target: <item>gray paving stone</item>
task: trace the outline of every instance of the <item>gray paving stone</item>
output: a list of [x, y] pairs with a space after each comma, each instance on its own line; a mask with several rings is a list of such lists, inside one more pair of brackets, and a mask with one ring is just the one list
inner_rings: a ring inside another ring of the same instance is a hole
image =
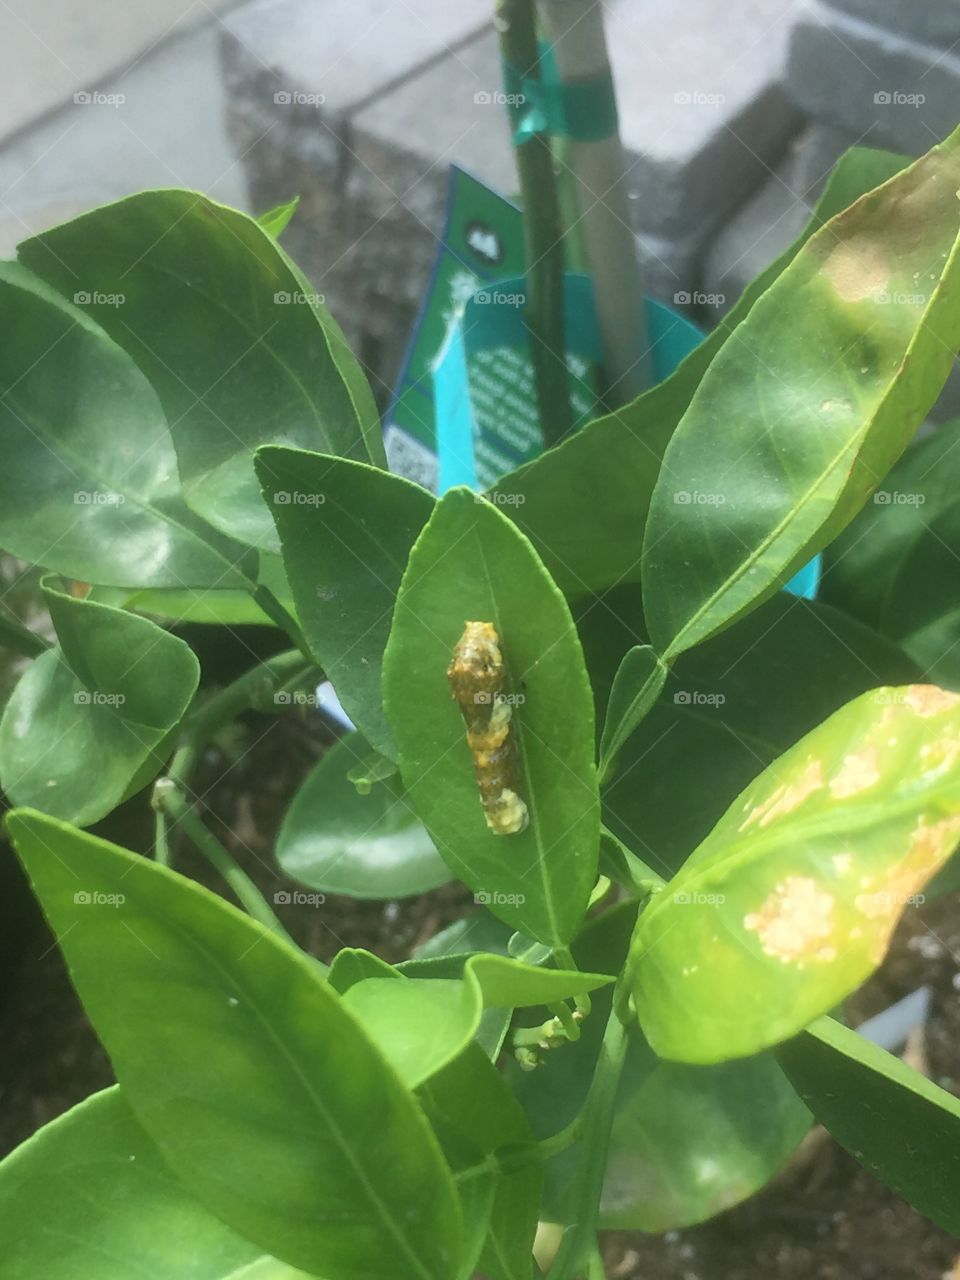
[[[441, 38], [410, 48], [406, 32], [391, 34], [390, 0], [367, 0], [346, 19], [334, 0], [260, 0], [228, 17], [223, 53], [232, 134], [245, 160], [254, 207], [266, 207], [298, 190], [303, 203], [285, 241], [305, 265], [350, 338], [365, 353], [385, 385], [393, 377], [430, 268], [444, 212], [447, 164], [454, 159], [503, 191], [516, 190], [515, 166], [500, 94], [501, 73], [488, 0], [470, 0], [453, 18], [440, 0], [430, 0], [428, 27], [445, 20]], [[673, 0], [612, 0], [607, 9], [609, 45], [618, 92], [635, 227], [649, 293], [664, 300], [698, 291], [700, 259], [709, 236], [767, 175], [801, 119], [778, 85], [796, 0], [740, 0], [734, 15], [718, 11], [714, 0], [686, 0], [681, 18]], [[357, 35], [370, 13], [381, 15], [371, 57]], [[325, 19], [331, 5], [339, 15], [332, 28]]]
[[795, 103], [814, 118], [852, 130], [865, 145], [885, 146], [920, 155], [956, 127], [960, 97], [960, 56], [905, 38], [821, 4], [813, 4], [795, 26], [788, 56], [786, 86]]
[[827, 0], [831, 6], [867, 20], [913, 39], [949, 48], [960, 39], [960, 5], [954, 0]]
[[801, 232], [809, 217], [811, 204], [791, 187], [793, 164], [788, 162], [760, 188], [722, 230], [708, 250], [703, 269], [703, 291], [719, 298], [718, 307], [722, 314], [733, 306], [748, 283], [784, 251]]
[[636, 227], [647, 234], [680, 238], [696, 231], [702, 236], [726, 217], [766, 175], [800, 125], [800, 117], [780, 89], [784, 55], [796, 7], [795, 0], [742, 0], [733, 8], [717, 5], [714, 0], [688, 0], [679, 8], [674, 0], [647, 0], [642, 4], [621, 0], [607, 9], [608, 42], [617, 86], [624, 146], [633, 157], [629, 181], [635, 195]]

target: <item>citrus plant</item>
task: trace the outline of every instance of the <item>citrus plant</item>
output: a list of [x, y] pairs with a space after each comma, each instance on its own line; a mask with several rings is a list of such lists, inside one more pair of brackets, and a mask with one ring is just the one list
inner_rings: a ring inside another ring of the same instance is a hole
[[[0, 349], [0, 545], [40, 569], [55, 645], [6, 616], [1, 639], [29, 659], [0, 722], [0, 782], [14, 806], [6, 826], [119, 1081], [39, 1131], [0, 1166], [0, 1225], [7, 1277], [322, 1277], [326, 1280], [530, 1280], [538, 1222], [561, 1224], [550, 1280], [602, 1275], [596, 1232], [611, 1225], [661, 1231], [706, 1219], [769, 1182], [817, 1118], [878, 1177], [944, 1228], [960, 1231], [960, 1102], [844, 1024], [843, 1002], [882, 962], [899, 917], [933, 885], [948, 890], [960, 827], [960, 642], [957, 428], [910, 443], [942, 390], [960, 343], [960, 132], [918, 161], [857, 149], [842, 159], [807, 230], [668, 380], [505, 477], [488, 496], [457, 488], [438, 498], [386, 469], [373, 395], [334, 322], [277, 241], [292, 205], [255, 220], [188, 191], [146, 192], [29, 239], [0, 274], [6, 341]], [[395, 898], [462, 881], [475, 906], [401, 965], [348, 945], [327, 966], [292, 942], [274, 909], [205, 825], [190, 785], [206, 744], [242, 712], [308, 703], [328, 677], [355, 727], [305, 777], [277, 834], [277, 862], [306, 893]], [[201, 691], [198, 658], [171, 626], [184, 619], [227, 627], [266, 622], [288, 637], [277, 653], [216, 692]], [[129, 852], [84, 830], [140, 792], [157, 815], [154, 857]], [[239, 908], [175, 869], [180, 834], [220, 871]], [[819, 600], [798, 600], [781, 588], [819, 552], [826, 566]]]

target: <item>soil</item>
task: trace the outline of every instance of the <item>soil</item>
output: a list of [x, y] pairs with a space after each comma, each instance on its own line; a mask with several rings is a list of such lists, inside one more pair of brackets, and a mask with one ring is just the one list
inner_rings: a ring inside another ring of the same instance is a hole
[[[620, 1232], [604, 1236], [607, 1276], [627, 1280], [935, 1280], [960, 1280], [960, 1243], [928, 1222], [866, 1173], [822, 1131], [815, 1132], [784, 1172], [760, 1195], [704, 1225], [656, 1237]], [[59, 952], [37, 918], [28, 915], [20, 923], [31, 935], [0, 1010], [0, 1156], [66, 1108], [113, 1081], [110, 1066], [68, 981]], [[282, 721], [249, 715], [239, 730], [210, 749], [196, 780], [196, 792], [208, 807], [207, 820], [271, 900], [275, 889], [291, 887], [271, 863], [270, 850], [288, 797], [331, 737], [316, 721], [297, 711]], [[911, 1047], [933, 1080], [960, 1093], [960, 900], [953, 895], [907, 913], [883, 968], [849, 1005], [854, 1022], [870, 1015], [926, 983], [933, 991], [931, 1016], [921, 1041]], [[290, 932], [313, 953], [327, 960], [343, 945], [365, 946], [393, 962], [464, 912], [472, 900], [461, 887], [450, 887], [412, 900], [364, 902], [329, 896], [321, 908], [289, 905], [276, 908]], [[98, 831], [134, 849], [148, 850], [152, 821], [143, 796], [125, 805]], [[206, 863], [182, 845], [175, 856], [179, 869], [218, 890], [222, 888]]]

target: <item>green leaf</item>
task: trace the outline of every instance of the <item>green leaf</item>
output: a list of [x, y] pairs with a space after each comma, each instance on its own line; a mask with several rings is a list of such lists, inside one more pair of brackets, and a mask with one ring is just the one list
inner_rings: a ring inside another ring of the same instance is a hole
[[420, 1110], [309, 958], [222, 900], [176, 873], [26, 809], [7, 816], [10, 835], [61, 946], [88, 1014], [107, 1049], [128, 1103], [175, 1173], [204, 1206], [275, 1257], [331, 1279], [448, 1280], [460, 1254], [460, 1216], [451, 1176]]
[[44, 593], [61, 645], [42, 654], [25, 671], [0, 717], [0, 777], [4, 790], [15, 804], [29, 805], [84, 827], [97, 821], [159, 773], [172, 746], [171, 736], [190, 705], [199, 683], [199, 663], [188, 645], [144, 618], [117, 609], [68, 596], [44, 582]]
[[670, 875], [708, 834], [735, 796], [768, 764], [841, 705], [876, 685], [910, 683], [920, 671], [891, 643], [836, 610], [815, 602], [800, 601], [780, 593], [734, 626], [679, 658], [661, 697], [620, 754], [614, 776], [604, 792], [604, 821], [613, 832], [660, 873]]
[[[467, 958], [461, 969], [463, 979], [445, 976], [455, 970], [447, 959], [418, 961], [385, 977], [375, 973], [352, 982], [343, 993], [346, 1004], [408, 1087], [414, 1088], [459, 1056], [478, 1033], [485, 1008], [515, 1008], [554, 1004], [610, 984], [611, 979], [604, 975], [537, 968], [495, 955], [476, 954]], [[433, 970], [438, 976], [412, 977], [409, 973], [428, 974]], [[337, 982], [344, 982], [342, 965]], [[363, 961], [361, 971], [369, 966], [369, 961]]]
[[641, 914], [631, 949], [631, 980], [641, 1026], [659, 1056], [682, 1062], [709, 1063], [748, 1055], [786, 1039], [847, 996], [880, 965], [899, 917], [954, 849], [960, 836], [960, 697], [926, 684], [876, 690], [849, 703], [772, 764], [734, 803], [672, 881]]
[[[499, 917], [547, 945], [565, 945], [580, 926], [596, 876], [599, 829], [592, 698], [577, 635], [567, 605], [524, 536], [492, 505], [465, 489], [454, 489], [442, 499], [413, 549], [402, 583], [384, 663], [384, 695], [408, 795], [450, 869]], [[446, 671], [468, 620], [490, 622], [499, 634], [509, 695], [516, 699], [509, 733], [518, 751], [521, 786], [530, 820], [526, 831], [495, 836], [486, 826], [462, 717], [450, 694]]]
[[497, 493], [515, 498], [504, 506], [532, 541], [559, 586], [572, 598], [619, 583], [639, 580], [645, 519], [667, 445], [709, 366], [765, 291], [777, 280], [810, 237], [825, 222], [910, 162], [886, 152], [855, 148], [842, 157], [803, 235], [745, 290], [739, 302], [670, 377], [622, 409], [598, 419], [556, 447], [497, 482]]
[[[131, 592], [108, 588], [95, 588], [91, 595], [97, 600], [131, 609], [168, 621], [227, 626], [252, 625], [277, 627], [277, 622], [263, 611], [252, 597], [253, 583], [245, 590], [147, 590]], [[258, 555], [256, 583], [269, 589], [279, 602], [291, 615], [295, 612], [290, 589], [285, 577], [280, 556], [264, 552]]]
[[645, 610], [652, 643], [667, 660], [707, 638], [771, 594], [845, 527], [899, 456], [937, 398], [960, 347], [960, 306], [957, 302], [960, 163], [960, 129], [949, 140], [843, 212], [815, 234], [762, 297], [712, 363], [664, 455], [646, 529], [643, 577]]
[[781, 1045], [776, 1054], [791, 1082], [820, 1123], [878, 1179], [945, 1230], [955, 1235], [960, 1234], [960, 1101], [887, 1052], [832, 1019], [823, 1016], [795, 1039]]
[[327, 980], [332, 989], [342, 995], [357, 983], [371, 977], [388, 978], [401, 976], [396, 968], [372, 953], [361, 948], [343, 948], [336, 953], [327, 975]]
[[5, 462], [0, 474], [0, 544], [13, 555], [83, 581], [120, 586], [184, 587], [244, 587], [244, 580], [234, 566], [240, 551], [204, 528], [180, 501], [176, 455], [160, 401], [132, 360], [89, 319], [88, 308], [71, 307], [21, 266], [0, 263], [0, 322], [7, 337], [0, 348], [0, 450]]
[[399, 781], [383, 780], [364, 796], [348, 778], [365, 744], [356, 733], [341, 740], [325, 753], [295, 794], [277, 836], [276, 858], [287, 875], [311, 888], [363, 898], [382, 899], [416, 895], [449, 882], [452, 877], [423, 826], [410, 807]]
[[890, 590], [888, 601], [889, 612], [884, 621], [884, 631], [895, 639], [914, 660], [929, 680], [954, 689], [960, 689], [960, 601], [957, 596], [957, 566], [960, 559], [960, 501], [954, 507], [933, 521], [905, 561]]
[[513, 931], [484, 908], [480, 908], [441, 930], [415, 949], [412, 954], [415, 959], [443, 958], [468, 954], [481, 951], [509, 955], [508, 947]]
[[668, 669], [662, 664], [651, 646], [637, 645], [628, 651], [616, 673], [611, 690], [601, 737], [599, 772], [601, 783], [607, 778], [612, 770], [618, 752], [656, 702], [668, 677]]
[[117, 1087], [89, 1098], [43, 1128], [0, 1164], [0, 1235], [4, 1242], [4, 1280], [34, 1280], [42, 1275], [65, 1280], [128, 1280], [138, 1274], [155, 1280], [308, 1280], [307, 1274], [274, 1260], [212, 1215], [177, 1182], [134, 1117]]
[[292, 219], [297, 210], [301, 197], [297, 195], [289, 201], [273, 207], [257, 217], [256, 222], [275, 239], [280, 236]]
[[260, 450], [256, 463], [264, 499], [273, 514], [282, 546], [285, 569], [310, 649], [335, 687], [344, 709], [376, 750], [393, 759], [397, 753], [382, 709], [381, 668], [395, 600], [409, 552], [431, 513], [435, 499], [419, 486], [382, 470], [320, 454], [276, 447]]
[[[485, 1057], [479, 1046], [474, 1045], [420, 1088], [419, 1095], [429, 1116], [445, 1146], [452, 1146], [450, 1134], [472, 1151], [475, 1163], [499, 1150], [533, 1141], [527, 1117], [501, 1075]], [[542, 1165], [535, 1162], [510, 1174], [497, 1175], [488, 1231], [480, 1262], [480, 1270], [492, 1280], [532, 1280], [532, 1247], [537, 1224], [542, 1178]]]
[[960, 503], [956, 446], [960, 443], [960, 420], [938, 427], [933, 434], [911, 446], [887, 476], [873, 498], [824, 553], [824, 568], [819, 597], [849, 612], [877, 630], [887, 632], [890, 625], [900, 625], [897, 607], [891, 598], [908, 561], [927, 536], [930, 526]]
[[895, 639], [918, 663], [927, 676], [938, 683], [960, 688], [960, 615], [956, 595], [956, 566], [960, 548], [960, 454], [960, 421], [939, 427], [932, 435], [910, 447], [870, 502], [826, 554], [823, 591], [831, 601]]
[[[660, 1232], [700, 1222], [736, 1204], [767, 1183], [809, 1129], [810, 1117], [771, 1054], [715, 1066], [697, 1067], [659, 1061], [633, 1027], [617, 1096], [601, 1208], [602, 1226]], [[580, 1112], [596, 1062], [610, 995], [601, 991], [582, 1027], [581, 1040], [550, 1055], [534, 1073], [510, 1072], [511, 1079], [540, 1138], [557, 1132]], [[590, 922], [573, 947], [577, 962], [615, 974], [622, 967], [636, 913], [635, 905], [624, 904]], [[568, 1223], [576, 1210], [573, 1194], [582, 1157], [577, 1145], [547, 1163], [543, 1217]]]
[[147, 191], [100, 208], [24, 242], [19, 248], [20, 260], [66, 295], [88, 294], [91, 314], [135, 360], [159, 396], [171, 425], [186, 502], [212, 524], [244, 542], [276, 550], [275, 531], [258, 493], [252, 458], [257, 446], [271, 442], [296, 444], [385, 464], [377, 412], [363, 373], [320, 298], [269, 233], [248, 216], [189, 190]]

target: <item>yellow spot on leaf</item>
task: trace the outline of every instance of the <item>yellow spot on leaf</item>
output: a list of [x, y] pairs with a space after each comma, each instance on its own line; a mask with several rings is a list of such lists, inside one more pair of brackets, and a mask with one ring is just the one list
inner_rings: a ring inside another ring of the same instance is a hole
[[905, 907], [923, 900], [919, 892], [951, 853], [960, 835], [960, 814], [931, 823], [921, 818], [912, 834], [910, 847], [906, 855], [885, 872], [862, 880], [861, 885], [870, 891], [857, 895], [854, 905], [867, 919], [874, 922], [874, 942], [871, 959], [878, 964], [886, 953], [892, 933]]
[[796, 781], [776, 788], [766, 800], [751, 811], [738, 829], [744, 831], [755, 823], [762, 828], [767, 826], [770, 822], [791, 812], [801, 805], [811, 794], [823, 786], [822, 766], [819, 758], [809, 761], [804, 771]]
[[861, 752], [849, 755], [845, 758], [841, 767], [828, 786], [834, 799], [846, 799], [876, 784], [880, 779], [875, 748], [868, 748]]
[[877, 245], [860, 242], [842, 242], [832, 251], [825, 264], [824, 271], [838, 296], [845, 302], [859, 301], [882, 292], [887, 288], [889, 280], [889, 266], [885, 252]]
[[789, 876], [768, 897], [758, 912], [748, 914], [744, 919], [744, 928], [757, 934], [765, 953], [778, 958], [784, 963], [814, 960], [827, 962], [836, 958], [836, 948], [825, 945], [833, 931], [833, 897], [809, 877]]
[[919, 716], [927, 718], [960, 706], [960, 696], [933, 685], [912, 685], [904, 696], [904, 702]]

